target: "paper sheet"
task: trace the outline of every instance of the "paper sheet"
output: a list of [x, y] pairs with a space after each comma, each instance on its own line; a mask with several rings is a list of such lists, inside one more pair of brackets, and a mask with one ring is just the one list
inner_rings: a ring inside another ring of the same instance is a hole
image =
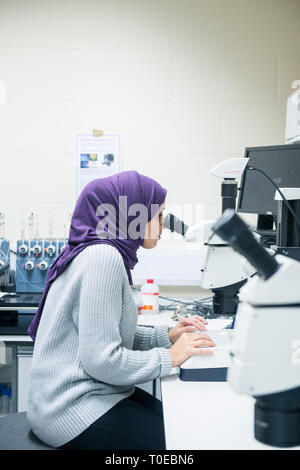
[[118, 135], [100, 135], [98, 130], [98, 134], [78, 133], [76, 137], [76, 197], [78, 197], [83, 188], [92, 180], [109, 176], [121, 171], [120, 156], [120, 140]]

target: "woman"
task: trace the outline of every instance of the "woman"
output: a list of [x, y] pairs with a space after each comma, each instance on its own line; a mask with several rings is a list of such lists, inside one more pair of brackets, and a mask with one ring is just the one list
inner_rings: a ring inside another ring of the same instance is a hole
[[[193, 354], [210, 353], [203, 346], [214, 346], [207, 335], [187, 334], [195, 329], [205, 329], [205, 320], [197, 316], [190, 319], [183, 319], [171, 330], [167, 326], [149, 327], [137, 325], [137, 310], [131, 291], [132, 280], [130, 271], [138, 261], [136, 254], [139, 247], [152, 248], [157, 244], [162, 228], [162, 215], [167, 191], [158, 182], [135, 171], [124, 171], [109, 177], [94, 180], [85, 186], [78, 199], [72, 218], [67, 246], [54, 262], [49, 271], [45, 288], [37, 313], [28, 331], [35, 341], [30, 378], [30, 385], [27, 416], [33, 431], [40, 439], [50, 446], [65, 449], [165, 449], [162, 408], [160, 400], [134, 386], [169, 374], [173, 366], [177, 366]], [[140, 218], [134, 217], [136, 206], [145, 215]]]

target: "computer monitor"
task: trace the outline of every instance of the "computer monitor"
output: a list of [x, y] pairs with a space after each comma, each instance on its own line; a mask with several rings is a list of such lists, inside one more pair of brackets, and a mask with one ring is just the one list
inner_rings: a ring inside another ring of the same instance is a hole
[[[269, 146], [255, 147], [249, 147], [245, 149], [245, 157], [249, 159], [248, 165], [262, 170], [276, 183], [279, 188], [290, 187], [300, 187], [300, 144], [292, 144], [288, 145]], [[276, 189], [269, 180], [262, 174], [256, 171], [246, 169], [242, 176], [237, 208], [237, 212], [252, 213], [261, 215], [272, 214], [276, 220], [277, 213], [278, 201], [274, 200]]]

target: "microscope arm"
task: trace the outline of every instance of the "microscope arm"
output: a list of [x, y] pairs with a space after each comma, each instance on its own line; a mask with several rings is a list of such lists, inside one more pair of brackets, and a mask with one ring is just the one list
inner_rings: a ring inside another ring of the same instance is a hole
[[184, 236], [184, 240], [189, 243], [202, 243], [206, 248], [206, 254], [203, 266], [201, 266], [201, 277], [200, 284], [203, 289], [217, 289], [235, 284], [245, 280], [256, 272], [252, 265], [248, 263], [245, 259], [233, 250], [223, 239], [213, 232], [212, 227], [215, 221], [210, 219], [199, 222], [189, 227]]

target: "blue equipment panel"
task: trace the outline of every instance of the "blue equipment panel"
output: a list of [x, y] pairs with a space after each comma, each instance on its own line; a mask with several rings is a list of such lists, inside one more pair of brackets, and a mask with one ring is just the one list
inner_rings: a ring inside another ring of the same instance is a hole
[[3, 267], [10, 264], [10, 245], [9, 240], [2, 238], [4, 239], [0, 239], [0, 267], [3, 266]]
[[2, 238], [0, 240], [0, 286], [6, 286], [9, 282], [10, 260], [10, 244], [9, 240]]
[[58, 239], [52, 240], [45, 239], [41, 240], [17, 240], [17, 247], [16, 274], [16, 293], [42, 293], [46, 282], [48, 270], [66, 245], [66, 240]]

